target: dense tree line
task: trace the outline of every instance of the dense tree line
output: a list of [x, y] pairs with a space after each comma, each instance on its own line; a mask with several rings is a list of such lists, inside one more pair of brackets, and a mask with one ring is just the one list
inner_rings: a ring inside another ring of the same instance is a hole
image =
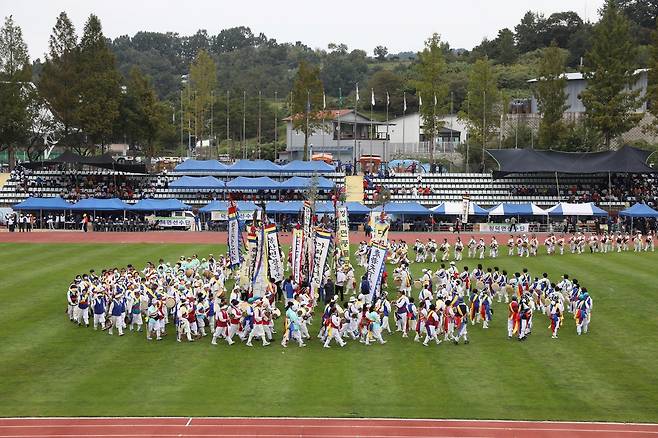
[[[0, 73], [5, 86], [0, 88], [0, 101], [7, 110], [0, 114], [0, 149], [26, 146], [38, 157], [42, 135], [34, 130], [38, 104], [45, 102], [57, 117], [57, 144], [90, 154], [112, 142], [123, 141], [150, 157], [163, 148], [172, 151], [190, 141], [205, 140], [227, 152], [238, 142], [244, 153], [250, 138], [262, 146], [275, 140], [275, 122], [292, 113], [308, 113], [311, 121], [325, 108], [353, 107], [356, 83], [362, 87], [358, 110], [370, 109], [370, 91], [375, 92], [374, 112], [395, 116], [420, 110], [426, 126], [426, 137], [435, 138], [443, 115], [456, 113], [471, 127], [472, 148], [496, 142], [496, 127], [509, 111], [510, 102], [536, 94], [543, 119], [538, 132], [521, 129], [541, 146], [583, 150], [602, 144], [609, 146], [612, 139], [638, 121], [632, 110], [638, 106], [638, 96], [626, 91], [634, 69], [658, 64], [658, 38], [654, 36], [658, 11], [658, 0], [607, 0], [598, 23], [585, 22], [573, 11], [558, 12], [548, 16], [528, 11], [513, 29], [501, 29], [495, 39], [486, 39], [471, 50], [455, 49], [434, 34], [422, 52], [390, 54], [384, 44], [374, 48], [372, 58], [366, 51], [335, 42], [325, 49], [313, 49], [300, 42], [282, 43], [242, 26], [223, 30], [214, 35], [203, 29], [188, 37], [174, 33], [142, 32], [109, 40], [104, 36], [99, 18], [91, 15], [79, 35], [65, 12], [56, 17], [46, 58], [30, 62], [18, 25], [9, 17], [0, 33]], [[564, 124], [564, 82], [561, 71], [582, 71], [591, 84], [582, 99], [589, 105], [584, 124]], [[656, 73], [651, 74], [648, 98], [656, 100]], [[472, 149], [468, 160], [482, 161], [482, 153]], [[527, 80], [540, 78], [534, 86]], [[31, 80], [36, 87], [24, 87]]]

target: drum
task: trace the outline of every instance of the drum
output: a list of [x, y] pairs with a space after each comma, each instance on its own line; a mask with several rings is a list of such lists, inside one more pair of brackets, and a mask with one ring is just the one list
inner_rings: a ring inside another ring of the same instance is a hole
[[492, 290], [495, 292], [498, 292], [500, 289], [500, 285], [498, 283], [494, 283], [492, 286]]
[[479, 280], [476, 282], [476, 286], [477, 290], [483, 290], [485, 286], [483, 282], [484, 281]]
[[194, 272], [194, 270], [190, 268], [185, 271], [185, 276], [189, 278], [191, 278], [193, 276]]
[[275, 320], [281, 316], [281, 311], [278, 309], [276, 308], [272, 311], [272, 315]]
[[212, 272], [208, 270], [206, 270], [203, 272], [203, 276], [207, 279], [210, 279], [212, 276]]
[[394, 284], [398, 287], [400, 287], [402, 283], [402, 279], [398, 277], [394, 279]]
[[140, 309], [142, 312], [146, 312], [148, 310], [149, 304], [148, 306], [148, 301], [140, 301]]
[[414, 280], [414, 288], [421, 289], [422, 289], [423, 285], [422, 281], [418, 280]]
[[174, 308], [175, 304], [175, 300], [173, 297], [169, 297], [165, 299], [165, 304], [168, 309], [170, 309]]
[[506, 293], [509, 295], [514, 293], [514, 289], [511, 284], [510, 286], [509, 284], [505, 286]]

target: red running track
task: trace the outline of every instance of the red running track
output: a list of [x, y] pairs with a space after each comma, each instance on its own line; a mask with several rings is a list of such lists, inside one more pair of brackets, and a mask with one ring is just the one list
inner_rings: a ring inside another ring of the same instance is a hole
[[550, 437], [573, 438], [614, 437], [658, 437], [658, 425], [654, 424], [498, 421], [423, 420], [383, 419], [241, 418], [140, 418], [10, 418], [0, 419], [0, 438], [91, 437], [103, 438], [174, 437], [192, 438], [197, 437], [253, 437], [276, 438], [309, 437], [338, 438], [356, 437], [383, 438], [433, 437], [484, 437], [501, 438]]
[[[227, 232], [201, 232], [169, 231], [145, 232], [91, 232], [85, 233], [81, 231], [36, 231], [28, 233], [18, 233], [0, 232], [0, 243], [152, 243], [167, 244], [171, 243], [192, 244], [226, 244]], [[415, 239], [427, 241], [430, 237], [440, 242], [443, 238], [447, 238], [453, 244], [458, 234], [450, 233], [437, 233], [390, 232], [389, 239], [403, 239], [412, 247]], [[478, 233], [461, 233], [462, 241], [466, 243], [471, 235], [484, 238], [488, 246], [492, 234]], [[366, 239], [363, 232], [350, 232], [350, 241], [355, 244]], [[284, 244], [291, 244], [291, 233], [279, 233], [280, 241]], [[507, 242], [508, 234], [495, 234], [502, 248]], [[538, 236], [545, 235], [538, 232]], [[544, 241], [540, 237], [540, 242]]]

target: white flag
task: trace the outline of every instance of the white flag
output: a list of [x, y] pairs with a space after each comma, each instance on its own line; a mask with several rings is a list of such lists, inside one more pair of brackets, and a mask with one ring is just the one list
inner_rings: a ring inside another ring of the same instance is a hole
[[405, 92], [403, 95], [403, 112], [406, 112], [407, 109], [406, 94]]
[[387, 108], [390, 104], [390, 97], [388, 91], [386, 93], [386, 102]]
[[326, 108], [326, 97], [324, 91], [323, 92], [323, 110], [327, 109]]
[[434, 106], [438, 105], [437, 104], [437, 98], [435, 93], [434, 95]]
[[374, 89], [371, 88], [371, 105], [374, 106], [375, 104], [375, 100]]
[[359, 91], [358, 82], [356, 85], [356, 101], [359, 101], [360, 99], [359, 95]]
[[419, 108], [422, 107], [422, 97], [419, 92], [418, 96], [419, 104]]

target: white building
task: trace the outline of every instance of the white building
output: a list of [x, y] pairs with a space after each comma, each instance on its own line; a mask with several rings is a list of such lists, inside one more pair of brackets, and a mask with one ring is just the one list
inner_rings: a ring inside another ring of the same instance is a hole
[[[587, 81], [579, 71], [574, 73], [564, 73], [563, 75], [567, 81], [565, 92], [567, 96], [566, 102], [568, 106], [565, 112], [568, 115], [577, 115], [585, 112], [585, 107], [581, 98], [581, 94], [585, 89], [587, 85]], [[640, 95], [644, 97], [646, 93], [648, 81], [648, 69], [639, 69], [635, 71], [636, 81], [632, 88], [634, 90], [640, 90]], [[536, 114], [539, 112], [536, 98], [533, 96], [531, 103], [531, 113]], [[638, 114], [646, 112], [646, 100], [644, 100], [641, 106], [637, 110]], [[527, 81], [532, 84], [537, 82], [537, 78]]]
[[[386, 138], [386, 123], [374, 121], [360, 113], [349, 109], [342, 110], [327, 110], [323, 127], [311, 133], [308, 139], [309, 153], [313, 154], [322, 153], [332, 154], [335, 160], [352, 161], [355, 157], [354, 151], [356, 150], [356, 159], [362, 155], [383, 155]], [[289, 117], [283, 120], [286, 121], [286, 151], [280, 154], [279, 158], [287, 160], [303, 159], [304, 139], [304, 133], [293, 128], [293, 119]], [[305, 117], [301, 114], [294, 117]]]
[[[427, 157], [429, 153], [429, 141], [425, 139], [419, 114], [413, 113], [392, 119], [388, 123], [375, 121], [350, 109], [326, 111], [326, 117], [323, 129], [318, 129], [309, 136], [309, 153], [331, 153], [336, 160], [350, 161], [363, 155], [378, 155], [386, 161], [401, 157]], [[454, 153], [457, 146], [466, 140], [466, 126], [454, 114], [442, 118], [444, 126], [436, 140], [435, 153]], [[280, 154], [279, 158], [287, 160], [302, 159], [304, 144], [304, 132], [294, 130], [291, 117], [285, 119], [287, 124], [286, 135], [286, 151]]]
[[[390, 120], [389, 133], [389, 142], [387, 145], [387, 159], [397, 158], [401, 157], [426, 156], [429, 154], [429, 139], [426, 139], [423, 130], [422, 120], [419, 113], [412, 113]], [[448, 115], [440, 118], [444, 124], [438, 136], [435, 140], [435, 153], [451, 153], [455, 152], [458, 145], [465, 142], [467, 138], [467, 128], [464, 122], [458, 119], [457, 115]]]

